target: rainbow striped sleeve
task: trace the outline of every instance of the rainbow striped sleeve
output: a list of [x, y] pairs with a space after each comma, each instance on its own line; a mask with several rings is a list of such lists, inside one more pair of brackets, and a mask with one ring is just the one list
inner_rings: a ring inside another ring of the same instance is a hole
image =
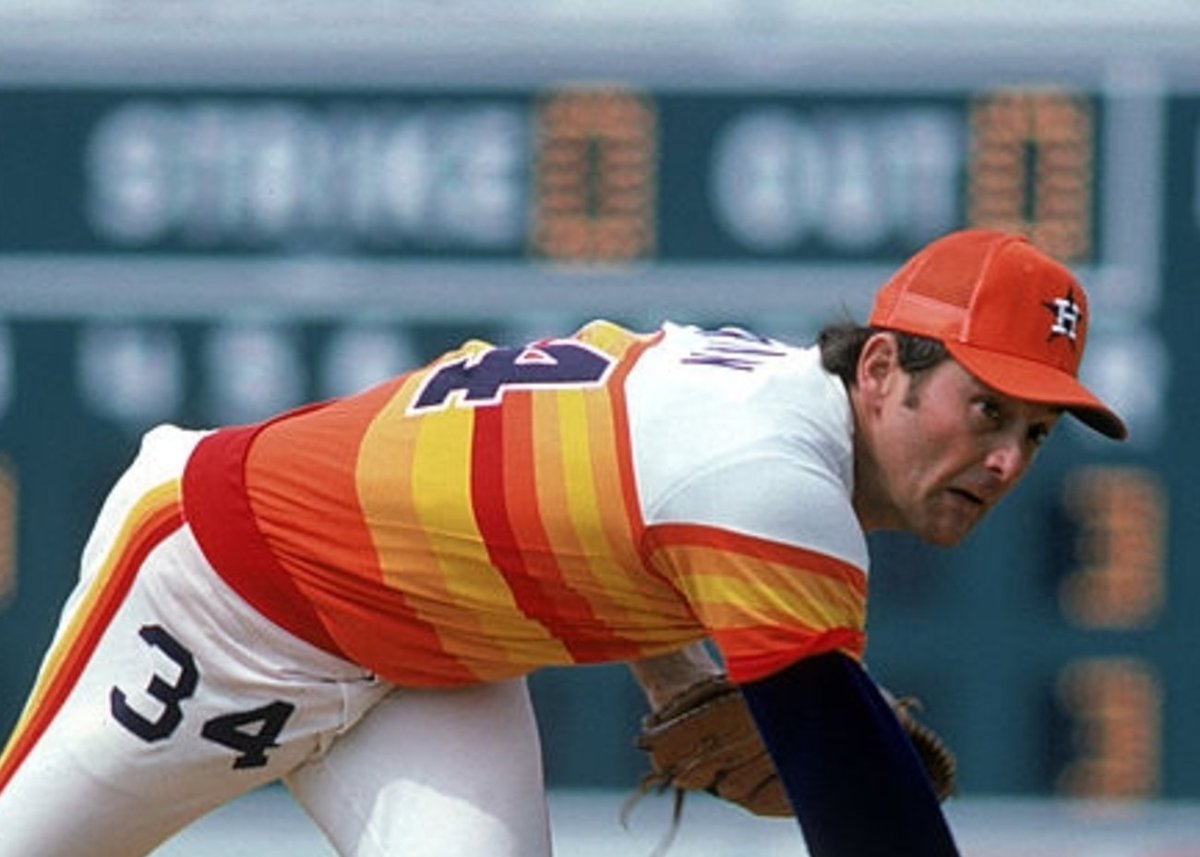
[[802, 658], [837, 650], [860, 661], [865, 645], [866, 577], [861, 569], [819, 553], [706, 526], [661, 523], [648, 528], [644, 542], [654, 565], [680, 587], [721, 651], [731, 678], [740, 683], [765, 677]]

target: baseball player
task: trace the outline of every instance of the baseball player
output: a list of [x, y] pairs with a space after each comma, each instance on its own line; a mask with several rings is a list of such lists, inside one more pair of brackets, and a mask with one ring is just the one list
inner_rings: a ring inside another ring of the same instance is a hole
[[644, 336], [598, 320], [567, 337], [504, 348], [477, 341], [363, 393], [286, 413], [259, 424], [208, 431], [155, 427], [106, 500], [82, 555], [81, 572], [30, 698], [0, 760], [0, 856], [143, 855], [198, 816], [265, 782], [282, 780], [342, 855], [548, 855], [550, 846], [536, 729], [523, 677], [542, 666], [627, 661], [661, 703], [702, 641], [711, 640], [746, 703], [814, 856], [957, 853], [939, 804], [891, 709], [863, 667], [868, 561], [865, 532], [904, 529], [938, 545], [956, 545], [1023, 475], [1063, 411], [1113, 439], [1126, 435], [1121, 419], [1076, 380], [1089, 320], [1085, 292], [1067, 270], [1018, 236], [974, 230], [949, 234], [918, 253], [880, 290], [868, 327], [830, 327], [814, 348], [797, 348], [738, 329], [706, 330], [671, 324]]

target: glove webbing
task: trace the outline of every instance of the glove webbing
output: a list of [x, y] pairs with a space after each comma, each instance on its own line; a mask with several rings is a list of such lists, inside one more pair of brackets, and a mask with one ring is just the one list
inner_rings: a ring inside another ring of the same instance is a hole
[[[647, 793], [653, 790], [660, 794], [670, 788], [670, 779], [654, 773], [648, 773], [641, 781], [637, 790], [623, 804], [619, 815], [621, 826], [628, 830], [628, 820], [632, 811]], [[671, 822], [666, 833], [648, 857], [663, 857], [673, 843], [681, 826], [683, 807], [686, 791], [675, 786]]]

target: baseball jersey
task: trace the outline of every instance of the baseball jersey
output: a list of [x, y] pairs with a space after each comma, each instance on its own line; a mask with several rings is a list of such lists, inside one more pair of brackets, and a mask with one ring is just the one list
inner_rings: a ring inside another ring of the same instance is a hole
[[836, 650], [860, 659], [864, 644], [867, 556], [864, 536], [852, 509], [852, 418], [843, 384], [821, 369], [817, 349], [798, 349], [736, 329], [710, 331], [670, 324], [645, 336], [599, 320], [568, 337], [508, 348], [473, 340], [422, 368], [358, 394], [301, 409], [255, 425], [222, 429], [207, 436], [191, 456], [183, 477], [184, 512], [198, 543], [218, 573], [263, 615], [309, 642], [404, 686], [452, 686], [510, 678], [546, 666], [628, 660], [659, 654], [705, 637], [714, 639], [734, 681], [759, 679], [805, 656]]

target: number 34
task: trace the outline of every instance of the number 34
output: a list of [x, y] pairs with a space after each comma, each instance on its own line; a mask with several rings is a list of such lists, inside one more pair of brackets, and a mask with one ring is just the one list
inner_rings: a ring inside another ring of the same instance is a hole
[[[174, 733], [183, 721], [182, 702], [194, 694], [200, 677], [192, 654], [160, 625], [144, 625], [138, 633], [147, 645], [160, 651], [179, 667], [178, 677], [172, 683], [154, 673], [144, 692], [162, 705], [157, 719], [149, 719], [130, 706], [125, 692], [114, 685], [110, 692], [110, 710], [116, 721], [137, 737], [149, 743], [164, 740]], [[291, 703], [276, 701], [255, 709], [227, 714], [207, 720], [201, 727], [200, 733], [203, 738], [237, 752], [232, 765], [234, 769], [257, 768], [268, 764], [266, 750], [279, 746], [276, 741], [295, 708]]]

